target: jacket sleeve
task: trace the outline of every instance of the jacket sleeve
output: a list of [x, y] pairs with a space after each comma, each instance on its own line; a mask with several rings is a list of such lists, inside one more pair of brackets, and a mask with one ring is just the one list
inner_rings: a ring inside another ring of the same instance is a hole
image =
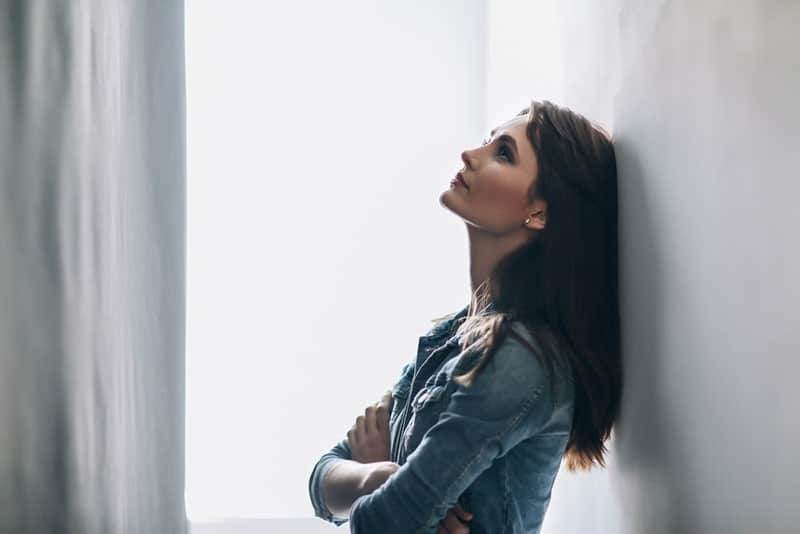
[[342, 517], [334, 516], [325, 503], [322, 494], [322, 481], [329, 470], [339, 461], [343, 459], [352, 460], [351, 448], [346, 437], [336, 444], [320, 458], [314, 467], [309, 478], [309, 493], [316, 517], [321, 518], [338, 526], [348, 521], [348, 517]]
[[403, 465], [376, 490], [355, 500], [349, 514], [351, 533], [364, 534], [379, 532], [387, 534], [435, 534], [439, 523], [462, 494], [495, 459], [504, 455], [517, 444], [536, 433], [547, 423], [553, 412], [552, 399], [548, 398], [550, 374], [527, 347], [511, 336], [505, 336], [493, 357], [477, 375], [470, 387], [457, 385], [444, 410]]
[[[315, 516], [321, 518], [338, 526], [348, 521], [349, 517], [339, 517], [332, 514], [325, 503], [322, 494], [322, 482], [328, 471], [341, 459], [352, 460], [352, 452], [347, 436], [344, 439], [334, 445], [329, 451], [322, 455], [312, 470], [308, 483], [310, 499], [314, 508]], [[410, 382], [414, 367], [413, 362], [404, 366], [399, 380], [393, 386], [393, 391]]]

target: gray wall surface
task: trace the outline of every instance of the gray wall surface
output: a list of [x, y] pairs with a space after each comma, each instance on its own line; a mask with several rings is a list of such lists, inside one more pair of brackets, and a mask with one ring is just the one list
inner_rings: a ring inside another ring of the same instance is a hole
[[648, 10], [622, 9], [620, 20], [622, 67], [614, 108], [620, 173], [621, 249], [626, 379], [626, 392], [617, 452], [620, 494], [628, 532], [777, 533], [797, 532], [800, 524], [800, 428], [798, 424], [800, 359], [800, 236], [800, 174], [797, 157], [800, 144], [800, 37], [800, 2], [666, 1]]
[[183, 5], [181, 0], [60, 2], [0, 0], [0, 428], [0, 533], [179, 533], [187, 530], [184, 502], [184, 239], [185, 191]]
[[[625, 382], [621, 420], [613, 436], [610, 468], [603, 475], [559, 475], [544, 533], [798, 533], [800, 521], [800, 427], [798, 423], [800, 358], [800, 237], [800, 174], [797, 157], [800, 140], [800, 37], [800, 2], [647, 1], [643, 2], [571, 0], [561, 3], [557, 20], [564, 70], [562, 102], [614, 129], [619, 175], [621, 297]], [[545, 50], [540, 43], [531, 43], [531, 50]]]

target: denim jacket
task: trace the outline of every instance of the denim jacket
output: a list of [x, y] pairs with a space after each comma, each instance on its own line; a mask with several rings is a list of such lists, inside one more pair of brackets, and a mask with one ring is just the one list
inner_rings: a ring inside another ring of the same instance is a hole
[[517, 320], [510, 327], [529, 343], [523, 343], [510, 334], [505, 337], [490, 361], [477, 375], [472, 385], [466, 388], [451, 379], [472, 367], [480, 355], [478, 350], [459, 351], [456, 329], [468, 311], [466, 307], [445, 317], [420, 338], [416, 360], [405, 365], [399, 379], [392, 388], [393, 404], [390, 416], [391, 460], [401, 465], [378, 489], [355, 500], [347, 517], [333, 516], [322, 499], [321, 482], [328, 471], [339, 459], [351, 459], [351, 450], [347, 438], [337, 443], [318, 460], [309, 478], [309, 492], [315, 515], [338, 526], [350, 520], [350, 533], [367, 534], [435, 534], [439, 523], [456, 502], [474, 515], [469, 524], [471, 534], [534, 534], [539, 532], [571, 430], [574, 405], [574, 383], [570, 372], [562, 366], [555, 366], [553, 377], [531, 352], [530, 345], [538, 349], [540, 342]]

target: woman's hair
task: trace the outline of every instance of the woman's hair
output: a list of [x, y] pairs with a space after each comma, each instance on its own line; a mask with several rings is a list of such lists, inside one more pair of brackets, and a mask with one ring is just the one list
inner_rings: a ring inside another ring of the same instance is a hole
[[547, 206], [545, 227], [532, 240], [505, 256], [472, 295], [467, 316], [458, 328], [462, 350], [475, 346], [484, 348], [477, 365], [453, 380], [468, 387], [476, 375], [490, 360], [505, 335], [512, 335], [527, 344], [509, 325], [516, 319], [525, 325], [542, 347], [544, 360], [552, 373], [554, 364], [569, 370], [575, 385], [575, 407], [571, 432], [565, 451], [566, 464], [568, 471], [591, 470], [595, 461], [605, 468], [606, 441], [618, 416], [622, 387], [617, 266], [617, 184], [616, 163], [612, 137], [604, 129], [577, 113], [544, 100], [534, 101], [516, 116], [527, 115], [526, 134], [538, 159], [538, 177], [528, 191], [529, 199], [542, 198]]

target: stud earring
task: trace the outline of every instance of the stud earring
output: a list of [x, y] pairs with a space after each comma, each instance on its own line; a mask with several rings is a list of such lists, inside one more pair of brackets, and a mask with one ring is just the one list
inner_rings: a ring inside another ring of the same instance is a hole
[[525, 223], [525, 225], [529, 224], [531, 219], [530, 218], [526, 218], [524, 225]]

